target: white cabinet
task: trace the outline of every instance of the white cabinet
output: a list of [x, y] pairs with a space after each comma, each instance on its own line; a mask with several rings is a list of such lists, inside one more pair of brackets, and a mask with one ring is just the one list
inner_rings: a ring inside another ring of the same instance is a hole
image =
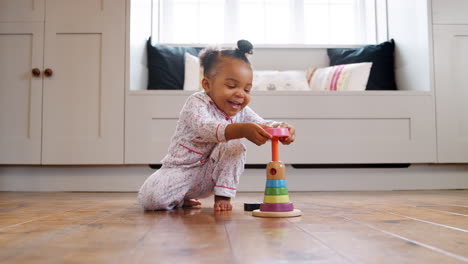
[[468, 85], [467, 81], [468, 71], [468, 24], [466, 25], [434, 25], [433, 29], [434, 45], [434, 60], [436, 100], [437, 125], [438, 161], [446, 163], [468, 162]]
[[44, 164], [123, 164], [124, 98], [125, 18], [125, 0], [89, 0], [85, 1], [67, 0], [46, 0], [44, 67], [54, 70], [54, 75], [44, 80], [42, 160]]
[[43, 22], [45, 14], [44, 10], [45, 6], [45, 0], [27, 0], [29, 1], [21, 0], [0, 0], [0, 23], [3, 22]]
[[[89, 0], [85, 1], [63, 0], [28, 1], [0, 0], [1, 52], [7, 54], [8, 60], [1, 60], [2, 74], [1, 84], [2, 100], [1, 108], [2, 112], [0, 122], [2, 134], [0, 140], [1, 155], [0, 163], [38, 163], [37, 149], [41, 150], [40, 154], [43, 164], [123, 164], [125, 33], [125, 0]], [[25, 156], [29, 149], [34, 152], [34, 160], [18, 161]], [[41, 76], [37, 79], [31, 77], [31, 70], [35, 67], [40, 68]], [[35, 29], [31, 33], [19, 28], [21, 24]], [[40, 20], [42, 16], [44, 22], [23, 22]], [[30, 48], [26, 45], [42, 45]], [[33, 120], [25, 126], [26, 120]], [[26, 91], [18, 91], [18, 86]], [[23, 138], [16, 143], [14, 139]], [[8, 31], [17, 33], [5, 34]], [[42, 127], [40, 119], [42, 111]], [[15, 105], [22, 102], [23, 106]], [[5, 67], [11, 70], [5, 72]], [[45, 75], [48, 68], [49, 75]], [[6, 81], [3, 75], [8, 76]], [[40, 141], [42, 135], [42, 147]]]
[[437, 136], [438, 156], [438, 162], [445, 163], [468, 163], [468, 85], [466, 81], [468, 74], [468, 1], [464, 0], [432, 0], [433, 27], [434, 69], [436, 104]]
[[432, 0], [433, 20], [433, 24], [468, 24], [468, 0]]
[[42, 77], [33, 77], [32, 72], [33, 67], [40, 72], [43, 62], [43, 22], [22, 22], [20, 23], [0, 23], [0, 146], [0, 164], [40, 164], [41, 160], [42, 82]]

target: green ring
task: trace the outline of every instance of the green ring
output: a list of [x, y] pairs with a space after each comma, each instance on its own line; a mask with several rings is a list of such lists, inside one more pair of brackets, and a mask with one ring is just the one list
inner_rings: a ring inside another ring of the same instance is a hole
[[288, 195], [288, 189], [287, 187], [283, 187], [277, 188], [267, 187], [264, 194], [267, 195]]

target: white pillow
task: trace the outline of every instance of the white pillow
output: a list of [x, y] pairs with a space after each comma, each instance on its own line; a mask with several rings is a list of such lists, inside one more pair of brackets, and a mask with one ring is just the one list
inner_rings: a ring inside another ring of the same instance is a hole
[[278, 90], [286, 90], [290, 91], [299, 90], [309, 90], [305, 71], [254, 71], [253, 76], [253, 90], [267, 91]]
[[365, 63], [360, 63], [341, 65], [323, 68], [312, 68], [308, 69], [306, 74], [308, 83], [311, 90], [318, 90], [355, 91], [365, 91], [371, 69], [372, 63], [367, 62]]
[[199, 58], [190, 54], [186, 52], [185, 55], [185, 62], [184, 69], [185, 73], [184, 78], [184, 83], [183, 90], [197, 91], [202, 89], [201, 82], [203, 76], [203, 72], [201, 67], [200, 66]]

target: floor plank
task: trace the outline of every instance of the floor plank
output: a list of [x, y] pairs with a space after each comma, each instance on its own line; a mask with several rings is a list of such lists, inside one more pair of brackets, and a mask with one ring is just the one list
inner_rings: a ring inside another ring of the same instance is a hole
[[105, 217], [101, 217], [95, 221], [89, 222], [69, 231], [66, 235], [59, 236], [25, 253], [15, 257], [11, 263], [115, 263], [126, 250], [134, 245], [149, 229], [153, 225], [152, 221], [136, 221], [126, 222], [127, 216], [135, 212], [136, 207], [118, 209]]
[[276, 219], [252, 217], [250, 213], [243, 211], [243, 203], [261, 201], [263, 193], [239, 193], [233, 203], [234, 211], [217, 213], [212, 210], [213, 198], [203, 199], [203, 207], [196, 209], [181, 209], [170, 211], [144, 212], [137, 203], [135, 193], [30, 193], [0, 192], [0, 263], [221, 263], [468, 263], [468, 241], [467, 228], [468, 191], [454, 191], [343, 192], [312, 192], [290, 193], [291, 199], [297, 208], [305, 212], [303, 217]]
[[38, 251], [40, 256], [36, 261], [45, 258], [47, 263], [48, 254], [41, 250], [50, 243], [61, 239], [64, 237], [68, 237], [77, 232], [81, 232], [84, 226], [98, 227], [96, 222], [113, 214], [114, 211], [122, 210], [123, 203], [119, 201], [111, 201], [102, 203], [95, 202], [96, 204], [59, 214], [55, 214], [51, 216], [17, 225], [11, 226], [0, 231], [0, 262], [8, 260], [21, 258], [22, 256], [34, 251]]
[[424, 208], [406, 206], [404, 205], [387, 205], [385, 206], [372, 206], [371, 208], [379, 211], [400, 216], [417, 221], [424, 222], [464, 232], [468, 232], [468, 220], [467, 216], [463, 215], [459, 215], [449, 214], [445, 212], [428, 210]]
[[443, 226], [428, 222], [424, 222], [417, 219], [407, 217], [403, 215], [392, 214], [378, 209], [381, 206], [374, 206], [371, 204], [366, 204], [362, 206], [357, 205], [342, 207], [337, 201], [328, 201], [323, 204], [309, 207], [310, 211], [320, 212], [323, 214], [342, 217], [349, 220], [369, 227], [379, 231], [407, 241], [414, 244], [416, 241], [421, 246], [428, 248], [432, 248], [440, 253], [459, 260], [468, 262], [468, 236], [465, 230], [460, 230], [455, 227], [447, 226]]
[[427, 210], [430, 210], [440, 212], [447, 213], [455, 215], [468, 216], [468, 207], [455, 206], [445, 205], [411, 205], [411, 206], [419, 208], [423, 208]]
[[294, 224], [284, 219], [265, 219], [257, 218], [252, 221], [231, 221], [227, 223], [227, 228], [229, 235], [229, 240], [232, 246], [232, 250], [235, 257], [236, 263], [248, 263], [251, 259], [261, 263], [267, 263], [274, 260], [280, 263], [292, 263], [296, 262], [301, 263], [350, 263], [346, 258], [325, 245], [314, 237], [305, 232]]
[[234, 263], [224, 224], [224, 221], [218, 221], [212, 210], [207, 208], [198, 209], [192, 209], [180, 210], [169, 212], [156, 212], [160, 220], [157, 225], [146, 233], [142, 239], [121, 258], [121, 263], [186, 263], [219, 263], [221, 259], [223, 263]]
[[332, 216], [325, 216], [313, 213], [303, 217], [302, 221], [297, 221], [297, 225], [324, 243], [333, 247], [336, 251], [350, 259], [354, 263], [422, 263], [465, 263], [456, 259], [447, 258], [445, 255], [398, 238], [387, 234], [380, 231], [342, 217]]

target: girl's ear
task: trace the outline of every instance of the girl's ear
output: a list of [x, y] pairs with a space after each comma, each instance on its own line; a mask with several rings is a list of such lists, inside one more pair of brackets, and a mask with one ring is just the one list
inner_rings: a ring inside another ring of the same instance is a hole
[[211, 85], [209, 80], [205, 77], [203, 77], [202, 82], [202, 86], [206, 93], [208, 93], [211, 89]]

